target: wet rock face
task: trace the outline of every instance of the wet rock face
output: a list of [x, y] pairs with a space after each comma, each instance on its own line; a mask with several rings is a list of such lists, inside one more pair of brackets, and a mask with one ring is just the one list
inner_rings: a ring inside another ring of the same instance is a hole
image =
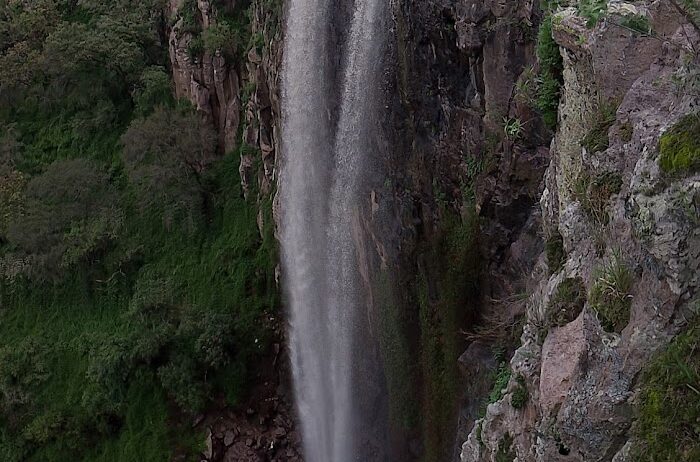
[[[529, 297], [521, 345], [509, 362], [513, 373], [503, 397], [488, 408], [464, 442], [461, 454], [462, 462], [491, 461], [504, 452], [505, 442], [518, 461], [628, 461], [635, 442], [630, 439], [638, 374], [653, 355], [684, 327], [699, 289], [700, 231], [697, 219], [700, 176], [690, 171], [678, 176], [664, 173], [659, 165], [659, 138], [686, 114], [697, 112], [700, 102], [693, 92], [678, 91], [673, 77], [692, 57], [689, 52], [700, 45], [700, 35], [679, 15], [669, 10], [667, 1], [610, 4], [612, 11], [590, 30], [574, 8], [562, 10], [554, 16], [554, 36], [561, 49], [565, 65], [559, 124], [552, 146], [550, 164], [544, 178], [540, 203], [545, 234], [558, 231], [566, 257], [562, 266], [540, 274]], [[579, 278], [586, 289], [569, 297], [587, 297], [577, 318], [555, 323], [551, 308], [562, 302], [561, 281]], [[663, 40], [644, 36], [618, 26], [622, 13], [649, 14], [652, 27]], [[600, 122], [605, 104], [613, 100], [612, 119], [600, 129], [605, 142], [593, 149], [584, 140]], [[516, 410], [510, 403], [519, 386], [515, 376], [522, 377], [529, 392], [528, 404]], [[620, 316], [614, 329], [608, 318]]]

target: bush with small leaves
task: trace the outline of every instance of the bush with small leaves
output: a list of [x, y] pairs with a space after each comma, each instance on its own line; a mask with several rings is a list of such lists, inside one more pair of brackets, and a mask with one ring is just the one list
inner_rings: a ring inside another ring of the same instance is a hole
[[512, 393], [511, 398], [511, 405], [516, 409], [520, 409], [524, 407], [527, 402], [529, 398], [529, 393], [526, 385], [525, 378], [519, 374], [516, 378], [516, 386]]

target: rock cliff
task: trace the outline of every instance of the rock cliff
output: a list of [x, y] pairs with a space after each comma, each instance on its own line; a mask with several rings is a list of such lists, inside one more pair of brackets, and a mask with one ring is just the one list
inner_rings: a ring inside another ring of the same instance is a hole
[[[700, 36], [687, 15], [666, 0], [606, 3], [591, 11], [581, 6], [592, 2], [554, 2], [479, 0], [392, 1], [393, 40], [387, 57], [382, 152], [360, 208], [352, 213], [361, 274], [367, 294], [368, 355], [382, 368], [384, 380], [369, 387], [361, 405], [374, 412], [376, 428], [366, 447], [382, 446], [380, 460], [479, 461], [632, 460], [634, 410], [641, 370], [686, 326], [698, 308], [700, 252], [698, 160], [660, 159], [662, 138], [692, 120], [698, 109], [697, 70]], [[248, 40], [231, 53], [199, 46], [200, 35], [217, 24], [224, 10], [237, 8], [232, 2], [170, 1], [169, 49], [177, 96], [190, 100], [218, 129], [221, 152], [239, 152], [242, 184], [249, 198], [260, 204], [260, 233], [269, 232], [277, 178], [282, 6], [254, 0]], [[259, 459], [262, 446], [231, 439], [227, 429], [212, 426], [210, 460], [295, 460], [300, 457], [287, 400], [278, 415], [286, 424], [250, 430], [254, 434], [286, 433], [277, 437], [289, 452], [271, 459]], [[285, 372], [270, 380], [285, 386]]]

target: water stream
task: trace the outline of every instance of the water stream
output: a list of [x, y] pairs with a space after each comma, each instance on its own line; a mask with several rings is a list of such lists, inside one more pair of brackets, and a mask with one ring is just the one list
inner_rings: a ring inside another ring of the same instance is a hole
[[[356, 433], [363, 428], [356, 400], [362, 373], [357, 371], [358, 342], [362, 341], [358, 320], [364, 310], [358, 270], [353, 218], [359, 209], [364, 171], [371, 163], [379, 101], [380, 62], [382, 58], [387, 4], [381, 0], [356, 0], [350, 32], [342, 46], [345, 59], [341, 73], [334, 72], [332, 63], [338, 52], [329, 40], [334, 3], [328, 0], [290, 0], [284, 50], [282, 90], [282, 167], [280, 185], [282, 263], [290, 316], [290, 346], [296, 402], [301, 421], [306, 462], [352, 462], [362, 450], [356, 447], [364, 437]], [[332, 80], [340, 74], [339, 86]]]

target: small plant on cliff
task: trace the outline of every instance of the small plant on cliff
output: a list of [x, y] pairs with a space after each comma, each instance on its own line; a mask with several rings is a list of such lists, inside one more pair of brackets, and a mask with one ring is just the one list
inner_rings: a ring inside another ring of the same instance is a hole
[[656, 357], [642, 374], [638, 413], [638, 418], [633, 427], [633, 433], [641, 444], [634, 449], [634, 460], [640, 462], [671, 461], [688, 462], [700, 460], [700, 323], [697, 318], [686, 331], [675, 338], [665, 351]]
[[700, 114], [689, 114], [682, 118], [669, 130], [660, 138], [659, 147], [659, 163], [662, 170], [667, 173], [674, 174], [686, 172], [697, 172], [700, 168]]
[[516, 378], [516, 382], [517, 384], [512, 394], [511, 399], [511, 405], [516, 409], [522, 409], [527, 402], [529, 398], [529, 393], [526, 385], [525, 378], [519, 374]]
[[550, 12], [543, 20], [538, 33], [537, 50], [538, 61], [540, 68], [540, 72], [536, 80], [537, 84], [537, 107], [541, 114], [546, 125], [551, 129], [556, 128], [560, 90], [563, 80], [563, 61], [559, 48], [552, 35], [552, 16]]
[[633, 275], [622, 259], [620, 252], [614, 252], [612, 257], [608, 263], [594, 272], [594, 283], [590, 293], [589, 299], [593, 308], [597, 313], [602, 326], [606, 331], [619, 333], [628, 324], [630, 317], [630, 310], [632, 297], [630, 293], [633, 282]]
[[511, 140], [516, 140], [520, 138], [522, 134], [524, 124], [519, 118], [513, 118], [503, 117], [504, 128], [504, 132], [507, 138]]
[[552, 274], [558, 271], [562, 268], [566, 258], [565, 250], [563, 244], [563, 239], [558, 230], [555, 230], [550, 237], [546, 240], [545, 247], [546, 259], [550, 274]]
[[642, 35], [647, 35], [651, 34], [652, 28], [648, 17], [644, 15], [634, 14], [630, 14], [632, 15], [627, 15], [622, 18], [620, 25]]
[[594, 27], [604, 15], [607, 10], [607, 0], [579, 0], [578, 9], [579, 14], [587, 20], [587, 26], [590, 28]]
[[617, 104], [602, 102], [599, 106], [598, 111], [593, 121], [593, 126], [580, 143], [590, 153], [600, 152], [609, 148], [609, 138], [608, 133], [616, 119]]
[[574, 320], [580, 313], [586, 301], [586, 293], [582, 278], [578, 277], [576, 278], [566, 278], [559, 284], [556, 291], [550, 300], [548, 309], [550, 324], [554, 326], [562, 326]]
[[500, 363], [495, 379], [494, 385], [488, 399], [488, 404], [492, 404], [498, 401], [501, 397], [503, 393], [507, 386], [511, 376], [511, 370], [507, 362], [504, 361]]
[[584, 172], [579, 177], [574, 185], [573, 192], [574, 197], [579, 201], [585, 214], [596, 223], [602, 225], [607, 225], [610, 219], [607, 208], [609, 199], [612, 195], [620, 192], [623, 182], [621, 176], [615, 172], [606, 172], [593, 178], [588, 174]]

